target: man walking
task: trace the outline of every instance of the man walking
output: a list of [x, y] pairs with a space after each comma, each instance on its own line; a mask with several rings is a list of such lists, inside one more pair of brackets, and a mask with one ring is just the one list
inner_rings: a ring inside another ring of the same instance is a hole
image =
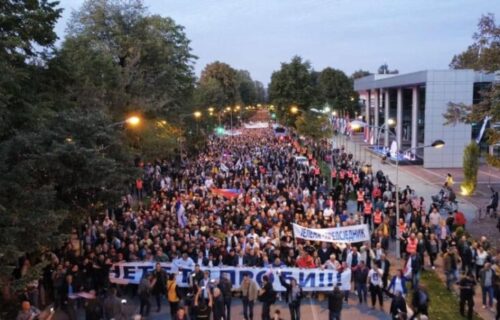
[[241, 285], [241, 291], [243, 307], [243, 314], [245, 320], [253, 320], [253, 315], [254, 303], [258, 296], [258, 287], [256, 282], [250, 278], [249, 274], [245, 273], [243, 277], [243, 281]]
[[475, 280], [473, 278], [472, 272], [469, 271], [461, 280], [457, 283], [460, 289], [460, 301], [459, 305], [460, 309], [460, 314], [465, 317], [465, 304], [467, 304], [468, 311], [467, 315], [467, 319], [471, 320], [473, 316], [474, 296], [474, 288], [476, 284]]
[[344, 296], [339, 287], [335, 286], [333, 293], [329, 295], [328, 299], [329, 319], [330, 320], [340, 320], [341, 318], [341, 313], [343, 304], [343, 300]]
[[359, 302], [360, 304], [364, 302], [366, 303], [367, 301], [367, 280], [369, 271], [364, 262], [365, 261], [361, 261], [359, 265], [356, 268], [356, 269], [353, 274], [354, 278], [355, 286], [358, 294]]

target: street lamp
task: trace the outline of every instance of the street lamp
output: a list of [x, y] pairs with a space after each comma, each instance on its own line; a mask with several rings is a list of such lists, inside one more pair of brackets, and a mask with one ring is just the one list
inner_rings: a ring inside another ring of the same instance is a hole
[[298, 107], [297, 106], [293, 106], [290, 108], [290, 112], [293, 114], [297, 114], [299, 111]]
[[112, 127], [119, 126], [125, 124], [127, 124], [133, 127], [134, 127], [140, 124], [141, 120], [141, 118], [137, 116], [131, 116], [125, 119], [125, 120], [110, 124], [108, 127]]
[[[400, 216], [399, 193], [399, 156], [400, 152], [399, 149], [400, 147], [396, 139], [397, 148], [396, 157], [396, 182], [395, 186], [396, 190], [396, 258], [399, 260], [401, 256], [399, 222]], [[430, 147], [438, 149], [444, 147], [445, 143], [443, 140], [438, 139], [438, 140], [433, 141], [430, 145], [406, 149], [403, 153], [404, 154], [409, 151], [414, 150], [428, 148]]]

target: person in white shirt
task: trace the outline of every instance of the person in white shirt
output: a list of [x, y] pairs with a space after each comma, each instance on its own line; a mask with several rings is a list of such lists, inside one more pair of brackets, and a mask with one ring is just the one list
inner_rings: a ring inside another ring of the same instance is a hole
[[382, 283], [382, 279], [383, 271], [377, 267], [374, 262], [371, 269], [368, 273], [369, 290], [371, 295], [372, 308], [375, 308], [377, 297], [378, 297], [380, 307], [383, 311], [383, 300]]
[[328, 206], [324, 209], [323, 213], [323, 217], [328, 220], [330, 220], [333, 215], [334, 211], [333, 213], [332, 207], [331, 209], [330, 206]]
[[336, 259], [336, 258], [335, 254], [331, 254], [333, 255], [330, 255], [330, 259], [326, 261], [324, 265], [323, 266], [324, 269], [334, 270], [338, 270], [340, 266], [340, 264]]

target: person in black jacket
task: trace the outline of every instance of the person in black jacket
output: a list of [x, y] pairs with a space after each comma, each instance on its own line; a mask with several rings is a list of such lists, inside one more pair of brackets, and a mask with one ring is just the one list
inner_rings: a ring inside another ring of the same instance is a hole
[[231, 318], [231, 312], [232, 290], [232, 284], [230, 280], [229, 279], [227, 274], [222, 274], [221, 278], [218, 284], [218, 287], [221, 291], [224, 303], [225, 315], [225, 320], [230, 320]]
[[302, 288], [300, 288], [295, 278], [291, 278], [290, 283], [287, 283], [283, 275], [279, 274], [279, 279], [282, 286], [286, 288], [286, 301], [289, 307], [291, 318], [291, 320], [300, 320], [300, 308], [302, 296]]
[[460, 289], [460, 303], [459, 301], [460, 314], [465, 318], [465, 304], [467, 304], [468, 310], [467, 319], [472, 319], [473, 315], [474, 299], [474, 288], [476, 284], [471, 271], [470, 271], [457, 283]]
[[341, 313], [343, 304], [343, 300], [344, 296], [339, 287], [335, 286], [333, 293], [328, 296], [328, 298], [329, 320], [340, 320], [341, 318]]
[[258, 296], [259, 297], [259, 301], [263, 302], [262, 313], [261, 319], [264, 320], [270, 320], [271, 318], [270, 313], [270, 309], [271, 305], [275, 302], [276, 298], [276, 294], [273, 288], [272, 284], [269, 280], [269, 278], [266, 274], [262, 278], [262, 287], [259, 291]]
[[162, 295], [166, 295], [166, 290], [167, 276], [166, 272], [162, 269], [160, 263], [156, 263], [155, 269], [152, 274], [153, 276], [152, 294], [155, 296], [157, 305], [157, 312], [160, 312], [161, 308], [161, 301]]
[[401, 318], [400, 316], [401, 314], [405, 314], [407, 313], [407, 309], [406, 302], [403, 296], [402, 295], [401, 291], [396, 291], [396, 292], [391, 303], [390, 310], [390, 314], [391, 312], [392, 319], [396, 320]]
[[225, 314], [224, 298], [221, 291], [217, 286], [213, 291], [213, 319], [216, 320], [224, 320]]

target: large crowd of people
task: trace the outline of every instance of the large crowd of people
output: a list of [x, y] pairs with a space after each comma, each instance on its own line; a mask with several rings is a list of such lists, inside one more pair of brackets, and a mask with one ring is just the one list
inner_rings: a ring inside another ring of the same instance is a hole
[[[221, 266], [278, 268], [282, 267], [317, 268], [333, 270], [351, 275], [349, 285], [333, 288], [328, 294], [329, 319], [340, 319], [343, 303], [369, 303], [373, 308], [377, 305], [397, 319], [406, 319], [408, 302], [415, 314], [427, 314], [431, 298], [419, 280], [422, 271], [435, 268], [436, 259], [442, 256], [448, 289], [458, 284], [461, 291], [460, 311], [467, 303], [471, 311], [470, 292], [477, 283], [483, 293], [483, 308], [494, 308], [493, 299], [500, 297], [500, 260], [491, 249], [488, 240], [471, 241], [464, 235], [465, 219], [458, 209], [445, 215], [436, 205], [428, 204], [409, 186], [400, 191], [400, 220], [396, 221], [395, 202], [395, 187], [383, 172], [375, 172], [340, 149], [333, 149], [328, 141], [316, 142], [301, 139], [292, 133], [288, 138], [276, 137], [271, 129], [242, 129], [242, 135], [210, 138], [206, 147], [195, 157], [172, 161], [136, 162], [144, 170], [120, 205], [83, 225], [79, 249], [71, 241], [62, 249], [46, 254], [48, 263], [41, 278], [24, 292], [23, 296], [32, 306], [41, 307], [53, 303], [55, 308], [63, 310], [70, 319], [76, 319], [76, 310], [85, 309], [86, 319], [125, 319], [122, 298], [139, 296], [141, 316], [146, 316], [168, 306], [172, 319], [199, 319], [230, 320], [231, 300], [237, 296], [243, 303], [243, 319], [254, 319], [254, 304], [262, 302], [262, 320], [280, 319], [280, 312], [272, 307], [278, 298], [285, 300], [291, 312], [287, 319], [300, 319], [301, 298], [307, 294], [296, 279], [279, 278], [286, 291], [277, 295], [266, 275], [260, 284], [245, 275], [239, 291], [235, 293], [228, 278], [213, 279], [203, 268]], [[157, 264], [154, 271], [144, 276], [139, 285], [119, 285], [110, 283], [108, 275], [112, 264], [120, 262], [174, 262], [181, 259], [191, 261], [195, 268], [189, 287], [178, 287], [175, 276], [170, 275]], [[306, 241], [294, 238], [291, 226], [292, 222], [308, 228], [324, 228], [368, 224], [372, 241], [350, 244]], [[400, 251], [407, 262], [403, 268], [391, 267], [388, 251], [400, 236]], [[331, 175], [321, 174], [318, 161], [330, 164]], [[229, 197], [213, 192], [214, 188], [236, 190]], [[30, 266], [30, 259], [24, 258], [18, 272], [22, 275]], [[75, 292], [88, 292], [86, 299], [71, 299]], [[391, 306], [384, 309], [385, 296], [392, 297]], [[414, 291], [412, 301], [407, 301], [409, 289]], [[297, 156], [306, 156], [307, 162], [297, 161]]]

